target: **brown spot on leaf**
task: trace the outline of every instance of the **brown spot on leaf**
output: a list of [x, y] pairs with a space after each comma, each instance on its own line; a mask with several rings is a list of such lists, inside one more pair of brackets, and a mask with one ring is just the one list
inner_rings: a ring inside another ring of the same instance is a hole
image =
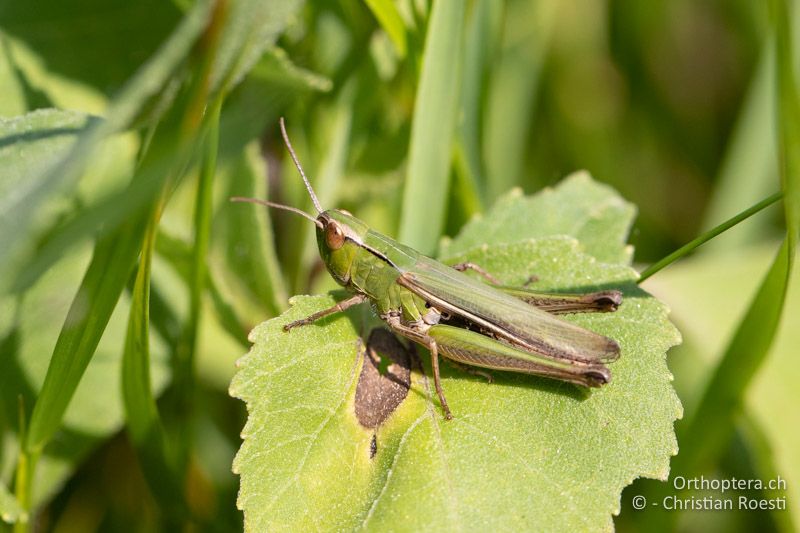
[[[383, 328], [377, 328], [372, 331], [368, 339], [362, 369], [358, 380], [355, 397], [355, 414], [360, 424], [366, 428], [375, 428], [382, 424], [407, 396], [411, 380], [411, 359], [415, 356], [414, 347], [407, 347], [388, 330]], [[383, 375], [380, 371], [382, 358], [388, 358], [388, 368]]]

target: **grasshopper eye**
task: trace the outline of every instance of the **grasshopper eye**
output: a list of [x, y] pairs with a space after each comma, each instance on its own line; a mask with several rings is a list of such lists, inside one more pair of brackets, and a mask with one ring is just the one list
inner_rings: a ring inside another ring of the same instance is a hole
[[344, 244], [345, 238], [342, 228], [336, 222], [330, 221], [325, 228], [326, 236], [326, 242], [329, 248], [333, 250], [338, 250]]

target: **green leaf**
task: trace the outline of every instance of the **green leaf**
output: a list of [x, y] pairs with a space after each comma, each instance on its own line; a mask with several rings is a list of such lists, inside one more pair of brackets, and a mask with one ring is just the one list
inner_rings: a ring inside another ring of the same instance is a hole
[[[225, 201], [215, 216], [212, 239], [224, 244], [224, 259], [230, 273], [226, 280], [230, 284], [228, 292], [235, 291], [237, 299], [249, 299], [262, 310], [275, 317], [284, 306], [286, 299], [286, 291], [275, 251], [274, 234], [270, 217], [266, 209], [256, 206], [245, 206]], [[265, 162], [260, 155], [257, 143], [250, 143], [231, 166], [225, 197], [241, 196], [265, 199], [267, 179]]]
[[79, 0], [66, 3], [56, 0], [39, 0], [35, 2], [17, 2], [4, 4], [2, 13], [3, 30], [12, 36], [24, 41], [31, 49], [46, 59], [48, 70], [92, 86], [107, 93], [116, 91], [155, 50], [177, 23], [180, 13], [173, 3], [154, 0], [131, 2], [124, 0]]
[[[26, 176], [31, 186], [9, 197], [11, 203], [3, 208], [3, 216], [15, 221], [15, 227], [27, 228], [31, 220], [40, 210], [43, 203], [56, 193], [63, 193], [71, 189], [82, 175], [103, 140], [109, 136], [130, 126], [136, 117], [151, 98], [164, 92], [167, 83], [180, 63], [186, 58], [196, 38], [205, 26], [208, 17], [209, 1], [199, 1], [159, 50], [125, 85], [111, 104], [104, 120], [93, 122], [70, 147], [46, 165]], [[30, 270], [35, 272], [17, 285], [26, 286], [37, 276], [63, 254], [63, 250], [78, 239], [96, 231], [105, 219], [102, 215], [106, 214], [109, 208], [104, 212], [100, 201], [100, 210], [86, 209], [67, 225], [75, 231], [63, 231], [56, 243], [45, 249]], [[109, 194], [109, 199], [115, 202], [112, 207], [118, 215], [114, 223], [141, 207], [146, 194], [128, 195], [128, 202], [120, 202], [117, 196]], [[8, 231], [9, 225], [3, 223], [0, 232], [0, 247], [13, 250], [28, 237], [26, 232]], [[153, 180], [141, 180], [140, 189]], [[10, 155], [15, 158], [22, 157], [18, 151]], [[22, 271], [23, 279], [27, 273]]]
[[[427, 352], [421, 354], [424, 372], [414, 369], [410, 394], [376, 432], [360, 427], [354, 413], [354, 395], [361, 362], [359, 334], [366, 334], [376, 322], [366, 305], [286, 333], [281, 325], [332, 305], [344, 295], [295, 297], [291, 310], [251, 331], [254, 347], [241, 361], [230, 392], [247, 403], [249, 417], [233, 469], [241, 475], [240, 503], [248, 530], [299, 529], [385, 529], [399, 526], [409, 530], [479, 529], [484, 530], [611, 530], [611, 515], [620, 509], [620, 490], [638, 476], [667, 479], [670, 456], [678, 452], [672, 424], [683, 413], [666, 366], [665, 352], [681, 339], [668, 319], [666, 307], [636, 286], [637, 273], [625, 264], [601, 263], [582, 250], [612, 248], [615, 256], [623, 256], [617, 236], [587, 231], [585, 243], [564, 235], [546, 235], [505, 243], [495, 241], [490, 230], [483, 241], [477, 228], [469, 228], [476, 245], [449, 255], [449, 260], [469, 260], [480, 264], [507, 283], [519, 283], [536, 273], [541, 290], [582, 290], [613, 286], [625, 292], [625, 301], [616, 313], [572, 315], [565, 318], [620, 342], [622, 357], [610, 365], [613, 383], [590, 393], [565, 384], [520, 374], [493, 371], [494, 384], [443, 363], [443, 386], [455, 418], [445, 423], [434, 391]], [[533, 209], [517, 213], [532, 226], [570, 227], [581, 199], [576, 188], [576, 198], [545, 192], [524, 202]], [[546, 208], [550, 219], [538, 218], [538, 208]], [[378, 452], [370, 459], [373, 434]], [[490, 215], [485, 227], [494, 229]], [[589, 220], [589, 211], [577, 213]]]
[[444, 226], [450, 164], [458, 104], [458, 84], [463, 43], [462, 38], [465, 15], [464, 2], [436, 2], [433, 7], [425, 44], [424, 59], [414, 108], [407, 175], [404, 192], [400, 231], [401, 240], [425, 253], [433, 253], [436, 247], [436, 239]]
[[290, 103], [312, 91], [326, 92], [331, 90], [332, 86], [331, 80], [301, 68], [294, 64], [282, 49], [271, 48], [253, 68], [238, 87], [226, 98], [220, 123], [220, 158], [239, 157], [244, 146], [261, 135], [267, 127], [274, 128], [278, 117]]
[[20, 259], [31, 253], [35, 243], [33, 235], [53, 220], [65, 206], [56, 201], [44, 202], [44, 198], [60, 193], [60, 189], [50, 190], [43, 187], [47, 174], [52, 171], [75, 144], [79, 134], [85, 129], [90, 120], [88, 116], [81, 113], [48, 109], [37, 111], [11, 119], [0, 119], [0, 195], [0, 249], [4, 251], [0, 256], [0, 293], [8, 289], [13, 269], [18, 268]]
[[253, 67], [267, 48], [274, 44], [278, 36], [303, 3], [301, 0], [241, 0], [231, 3], [220, 2], [218, 6], [227, 6], [228, 10], [223, 23], [222, 34], [211, 78], [211, 87], [220, 88], [226, 92], [239, 83], [244, 75]]
[[633, 248], [625, 243], [636, 212], [636, 207], [625, 201], [610, 187], [593, 181], [587, 172], [577, 172], [567, 177], [552, 189], [548, 188], [533, 196], [524, 197], [521, 190], [515, 189], [499, 199], [485, 217], [477, 217], [465, 226], [456, 238], [451, 241], [443, 241], [439, 255], [444, 260], [484, 243], [514, 243], [544, 236], [560, 234], [573, 236], [581, 243], [585, 252], [602, 261], [630, 264]]
[[0, 102], [0, 117], [12, 117], [24, 114], [30, 110], [45, 107], [51, 107], [46, 96], [36, 88], [32, 87], [12, 52], [12, 48], [5, 36], [0, 36], [0, 94], [5, 95]]
[[0, 483], [0, 519], [8, 524], [12, 524], [26, 517], [26, 513], [15, 497], [8, 490], [4, 483]]

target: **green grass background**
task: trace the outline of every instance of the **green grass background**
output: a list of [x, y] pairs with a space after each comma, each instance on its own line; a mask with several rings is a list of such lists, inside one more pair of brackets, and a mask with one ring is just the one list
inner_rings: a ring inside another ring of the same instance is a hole
[[776, 192], [783, 200], [714, 238], [692, 255], [642, 284], [671, 306], [685, 342], [668, 359], [687, 415], [676, 426], [681, 452], [673, 461], [673, 475], [787, 479], [788, 492], [754, 491], [752, 497], [786, 496], [788, 511], [735, 513], [634, 511], [629, 502], [635, 494], [657, 499], [677, 491], [656, 481], [637, 482], [622, 493], [620, 530], [792, 530], [800, 527], [800, 429], [792, 415], [799, 410], [796, 320], [800, 299], [790, 281], [800, 214], [800, 110], [794, 77], [796, 36], [792, 1], [710, 0], [575, 0], [435, 2], [416, 0], [125, 2], [121, 0], [38, 0], [0, 5], [0, 516], [0, 527], [68, 531], [169, 528], [190, 524], [209, 530], [240, 529], [241, 517], [234, 504], [239, 481], [229, 470], [246, 414], [242, 403], [226, 394], [236, 359], [248, 349], [247, 331], [286, 308], [289, 295], [323, 291], [331, 286], [318, 261], [311, 226], [297, 216], [229, 204], [232, 195], [247, 195], [313, 209], [279, 139], [277, 117], [286, 117], [290, 135], [323, 205], [346, 208], [378, 229], [428, 253], [514, 185], [532, 193], [581, 168], [614, 187], [640, 209], [630, 240], [641, 269]]

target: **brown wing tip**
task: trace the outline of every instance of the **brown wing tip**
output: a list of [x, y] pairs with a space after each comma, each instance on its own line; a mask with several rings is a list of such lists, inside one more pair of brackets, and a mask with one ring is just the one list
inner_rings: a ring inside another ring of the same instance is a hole
[[621, 350], [619, 344], [615, 340], [610, 338], [606, 338], [607, 344], [605, 351], [607, 355], [602, 359], [606, 362], [611, 362], [616, 360], [619, 358]]
[[623, 297], [621, 292], [617, 290], [608, 290], [606, 291], [601, 291], [588, 294], [583, 297], [596, 309], [605, 312], [615, 312], [622, 303]]

